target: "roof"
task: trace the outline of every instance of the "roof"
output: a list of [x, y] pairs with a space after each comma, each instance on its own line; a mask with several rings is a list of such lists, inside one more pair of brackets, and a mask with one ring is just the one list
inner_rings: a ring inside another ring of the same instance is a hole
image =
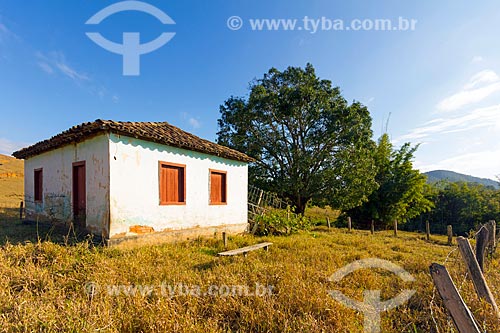
[[81, 124], [73, 127], [49, 139], [37, 143], [31, 146], [15, 152], [11, 155], [19, 159], [24, 159], [74, 143], [80, 142], [101, 133], [112, 133], [144, 140], [170, 146], [208, 154], [238, 161], [249, 162], [253, 161], [252, 158], [243, 153], [201, 138], [185, 131], [166, 122], [122, 122], [98, 119], [98, 120]]

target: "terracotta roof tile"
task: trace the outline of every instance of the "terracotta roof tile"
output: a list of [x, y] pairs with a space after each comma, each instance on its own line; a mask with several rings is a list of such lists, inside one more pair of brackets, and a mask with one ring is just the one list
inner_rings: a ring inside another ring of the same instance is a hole
[[243, 153], [198, 137], [166, 122], [122, 122], [99, 119], [93, 122], [84, 123], [73, 127], [47, 140], [42, 141], [31, 146], [13, 153], [13, 156], [19, 159], [25, 159], [70, 144], [83, 141], [88, 138], [94, 135], [107, 132], [136, 138], [161, 144], [204, 153], [238, 161], [249, 162], [254, 160]]

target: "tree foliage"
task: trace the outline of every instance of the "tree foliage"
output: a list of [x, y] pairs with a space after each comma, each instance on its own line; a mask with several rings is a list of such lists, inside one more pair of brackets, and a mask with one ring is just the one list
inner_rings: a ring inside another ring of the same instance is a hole
[[330, 81], [318, 78], [312, 65], [308, 64], [305, 68], [290, 67], [283, 71], [273, 68], [260, 79], [251, 83], [249, 98], [231, 97], [220, 107], [221, 118], [219, 120], [218, 143], [222, 144], [246, 153], [257, 160], [249, 166], [249, 177], [251, 183], [266, 190], [271, 190], [290, 200], [294, 204], [296, 212], [303, 213], [307, 203], [312, 199], [343, 209], [349, 209], [362, 203], [376, 186], [374, 181], [375, 171], [372, 154], [373, 146], [370, 114], [366, 107], [357, 102], [350, 104], [343, 98], [338, 87], [333, 87]]
[[445, 234], [447, 229], [447, 225], [452, 225], [454, 232], [461, 235], [465, 235], [472, 230], [477, 230], [479, 224], [492, 220], [498, 221], [500, 217], [499, 205], [500, 201], [500, 191], [492, 187], [479, 184], [460, 182], [454, 182], [442, 181], [432, 185], [427, 194], [433, 202], [435, 207], [432, 211], [423, 214], [413, 219], [406, 227], [410, 230], [425, 230], [425, 220], [430, 221], [431, 232]]
[[369, 195], [368, 201], [360, 206], [353, 209], [348, 212], [355, 220], [368, 222], [373, 219], [384, 225], [390, 225], [395, 220], [403, 222], [430, 210], [433, 206], [432, 202], [425, 196], [426, 182], [426, 176], [422, 174], [417, 170], [413, 168], [412, 160], [415, 152], [418, 147], [411, 147], [409, 143], [404, 144], [399, 150], [395, 150], [387, 134], [383, 134], [379, 140], [374, 155], [375, 163], [377, 171], [375, 179], [379, 187]]

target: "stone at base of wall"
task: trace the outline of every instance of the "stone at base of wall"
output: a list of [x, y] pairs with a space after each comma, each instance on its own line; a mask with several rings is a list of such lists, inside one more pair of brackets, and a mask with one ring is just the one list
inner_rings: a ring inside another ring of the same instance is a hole
[[106, 245], [110, 246], [123, 245], [149, 245], [163, 243], [172, 243], [194, 239], [201, 237], [222, 237], [222, 232], [226, 232], [228, 234], [242, 234], [248, 230], [248, 223], [239, 224], [205, 227], [199, 227], [187, 229], [158, 232], [140, 235], [112, 238], [106, 240]]

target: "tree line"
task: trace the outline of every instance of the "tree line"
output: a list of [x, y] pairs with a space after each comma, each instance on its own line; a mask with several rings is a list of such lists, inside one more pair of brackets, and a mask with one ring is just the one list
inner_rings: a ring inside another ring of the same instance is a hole
[[[437, 212], [445, 214], [438, 187], [426, 185], [426, 177], [413, 167], [412, 162], [417, 146], [413, 147], [407, 142], [397, 149], [392, 144], [388, 135], [384, 134], [375, 142], [373, 137], [371, 116], [366, 106], [356, 101], [350, 103], [342, 96], [340, 88], [332, 85], [331, 81], [319, 78], [311, 64], [307, 64], [305, 68], [289, 67], [282, 71], [272, 68], [260, 78], [250, 82], [248, 97], [230, 97], [220, 107], [217, 138], [218, 143], [243, 152], [255, 159], [249, 166], [249, 182], [258, 187], [276, 193], [290, 202], [296, 213], [303, 214], [307, 205], [329, 206], [339, 210], [360, 223], [370, 223], [373, 219], [380, 229], [392, 225], [393, 221], [416, 223], [425, 216], [437, 224]], [[449, 191], [447, 185], [442, 185], [441, 190]]]

